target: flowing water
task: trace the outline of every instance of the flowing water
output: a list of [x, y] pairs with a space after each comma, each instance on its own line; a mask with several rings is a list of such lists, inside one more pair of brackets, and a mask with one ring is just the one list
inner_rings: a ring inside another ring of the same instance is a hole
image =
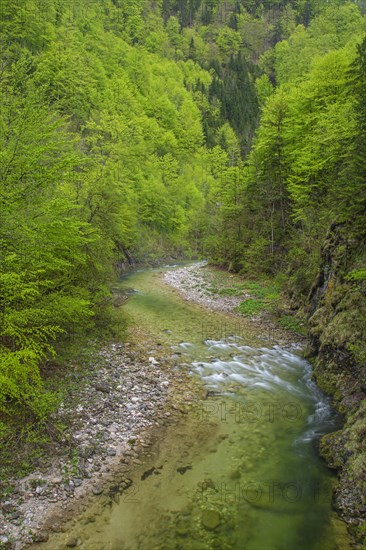
[[121, 287], [132, 287], [137, 290], [124, 308], [132, 323], [144, 324], [152, 329], [163, 344], [171, 346], [173, 356], [195, 376], [201, 377], [209, 395], [182, 423], [171, 427], [153, 454], [135, 471], [131, 488], [120, 496], [112, 506], [100, 511], [98, 517], [86, 520], [77, 520], [72, 531], [81, 541], [80, 547], [89, 550], [206, 550], [212, 549], [259, 550], [331, 550], [349, 548], [343, 525], [331, 510], [331, 495], [334, 478], [316, 453], [316, 442], [320, 435], [335, 428], [336, 420], [328, 400], [312, 381], [310, 364], [301, 357], [301, 352], [295, 344], [277, 345], [271, 342], [270, 335], [258, 335], [250, 322], [214, 313], [209, 313], [178, 298], [172, 290], [162, 284], [157, 271], [147, 271], [130, 275], [121, 281]]

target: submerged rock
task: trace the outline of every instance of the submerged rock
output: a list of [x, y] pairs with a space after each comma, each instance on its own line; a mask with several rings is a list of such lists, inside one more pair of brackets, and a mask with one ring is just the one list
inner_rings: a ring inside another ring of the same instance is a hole
[[176, 471], [182, 475], [185, 473], [186, 473], [187, 470], [191, 470], [192, 468], [191, 464], [186, 466], [178, 467]]
[[211, 509], [204, 509], [202, 515], [201, 520], [203, 527], [204, 527], [209, 530], [215, 530], [220, 524], [220, 515], [218, 511]]

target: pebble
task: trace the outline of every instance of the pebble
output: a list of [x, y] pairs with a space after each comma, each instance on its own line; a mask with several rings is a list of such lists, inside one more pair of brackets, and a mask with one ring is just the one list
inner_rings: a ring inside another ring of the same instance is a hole
[[98, 383], [94, 385], [94, 388], [98, 391], [105, 393], [109, 393], [110, 392], [110, 388], [105, 384], [101, 383]]
[[11, 513], [14, 509], [14, 505], [10, 502], [5, 502], [2, 506], [1, 508], [3, 513], [6, 514], [7, 514]]
[[41, 532], [36, 533], [33, 538], [34, 542], [40, 543], [42, 542], [46, 542], [49, 540], [49, 536], [47, 532], [43, 531], [39, 531]]

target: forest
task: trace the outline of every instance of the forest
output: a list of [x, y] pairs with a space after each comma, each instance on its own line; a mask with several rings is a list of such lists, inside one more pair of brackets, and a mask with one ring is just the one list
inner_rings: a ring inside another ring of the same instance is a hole
[[331, 435], [323, 445], [324, 456], [338, 452], [337, 468], [365, 483], [366, 248], [366, 9], [363, 1], [289, 0], [1, 0], [0, 11], [0, 213], [0, 442], [21, 426], [24, 440], [47, 423], [58, 402], [57, 393], [44, 386], [45, 372], [72, 340], [99, 333], [114, 335], [112, 285], [123, 270], [136, 265], [153, 265], [167, 259], [204, 259], [251, 280], [276, 279], [292, 303], [294, 315], [308, 319], [308, 356], [313, 358], [318, 382], [335, 399], [346, 418], [346, 435]]

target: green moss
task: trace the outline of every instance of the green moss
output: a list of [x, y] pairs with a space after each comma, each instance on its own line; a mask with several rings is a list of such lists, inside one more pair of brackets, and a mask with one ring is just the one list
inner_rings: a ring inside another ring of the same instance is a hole
[[361, 550], [366, 550], [366, 522], [364, 522], [357, 528], [358, 534], [357, 532], [359, 540], [363, 540], [363, 544], [361, 548]]
[[[315, 374], [317, 383], [320, 387], [325, 393], [334, 397], [337, 392], [337, 385], [338, 377], [333, 374], [328, 372], [324, 373], [319, 372], [318, 367], [319, 369], [319, 364], [315, 364]], [[338, 399], [342, 396], [338, 395]]]
[[324, 435], [321, 439], [319, 448], [321, 456], [325, 459], [328, 465], [332, 468], [337, 469], [341, 469], [344, 465], [344, 460], [343, 453], [339, 451], [342, 447], [341, 439], [342, 439], [342, 431], [338, 431], [328, 434]]

